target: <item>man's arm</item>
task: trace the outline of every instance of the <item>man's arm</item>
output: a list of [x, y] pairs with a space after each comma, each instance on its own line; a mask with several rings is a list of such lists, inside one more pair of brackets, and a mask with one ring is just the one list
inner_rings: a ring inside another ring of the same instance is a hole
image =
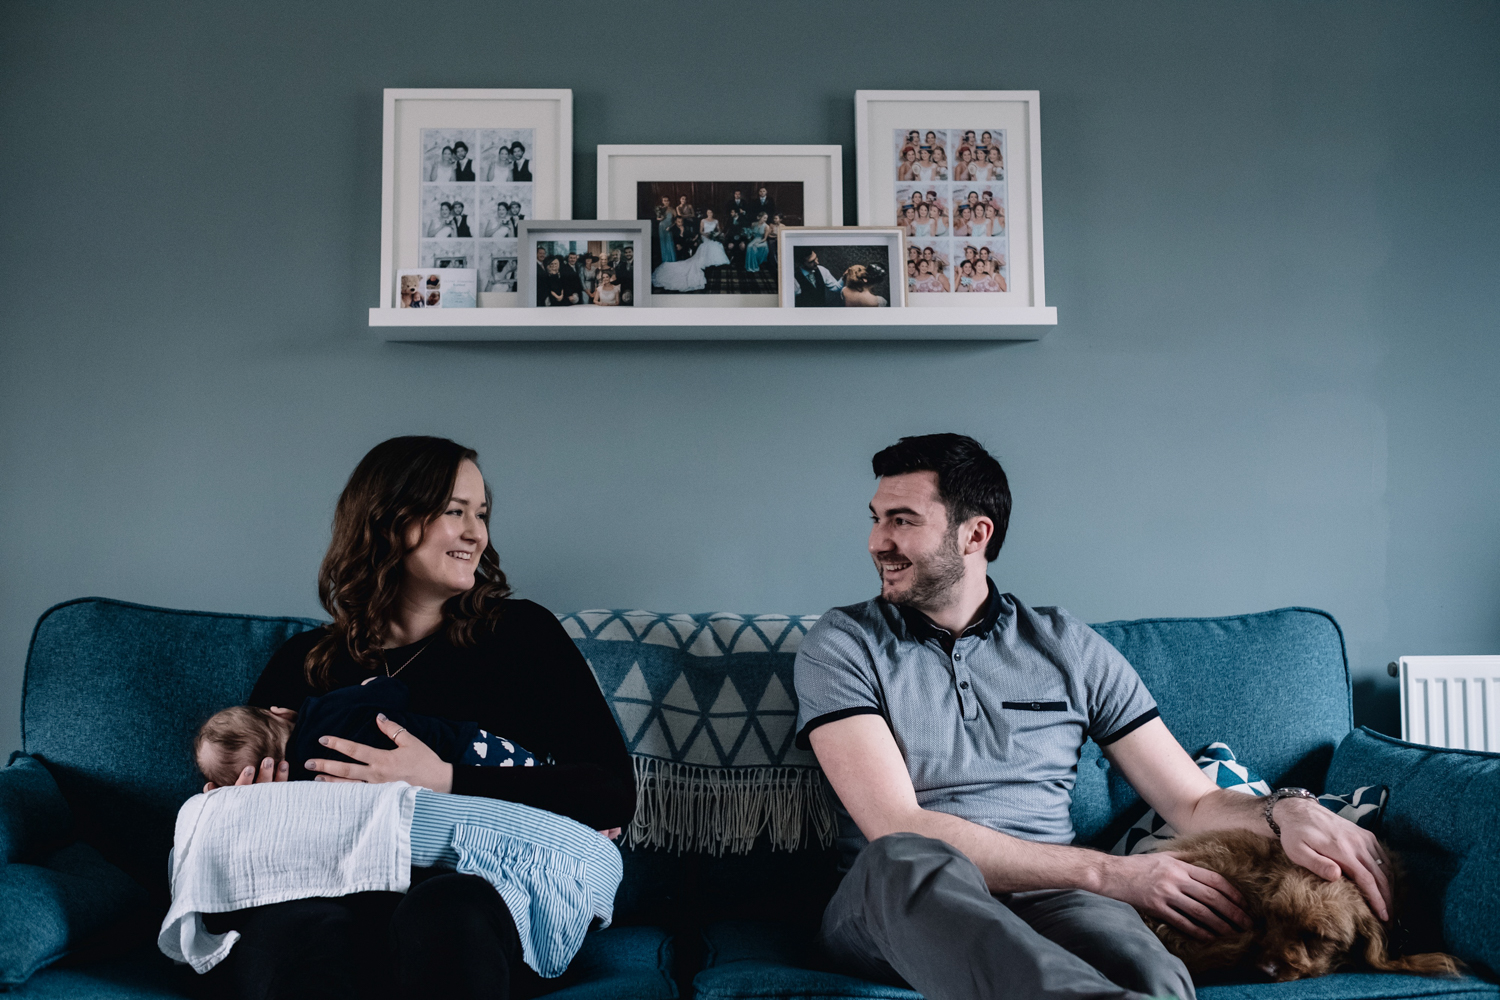
[[[1179, 832], [1185, 834], [1222, 829], [1242, 829], [1269, 837], [1274, 836], [1264, 816], [1265, 800], [1216, 787], [1189, 757], [1158, 717], [1103, 748], [1105, 754], [1143, 798]], [[1374, 835], [1308, 799], [1287, 799], [1276, 803], [1274, 816], [1282, 831], [1281, 841], [1289, 859], [1331, 882], [1345, 873], [1359, 886], [1379, 918], [1389, 920], [1392, 891], [1385, 870], [1389, 860]]]
[[882, 715], [861, 714], [820, 725], [809, 734], [811, 745], [830, 783], [866, 838], [872, 841], [889, 833], [910, 832], [943, 840], [962, 852], [980, 868], [992, 893], [1042, 889], [1080, 888], [1127, 902], [1202, 940], [1214, 936], [1204, 926], [1220, 934], [1233, 930], [1226, 919], [1247, 927], [1250, 921], [1237, 904], [1242, 899], [1230, 883], [1219, 874], [1187, 864], [1166, 854], [1117, 857], [1081, 848], [1024, 841], [954, 816], [920, 808], [903, 758]]

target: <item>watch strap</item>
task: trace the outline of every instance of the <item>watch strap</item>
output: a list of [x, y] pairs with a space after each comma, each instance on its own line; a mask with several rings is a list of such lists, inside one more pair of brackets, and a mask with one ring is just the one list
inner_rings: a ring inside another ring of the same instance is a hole
[[1268, 796], [1264, 808], [1264, 816], [1275, 837], [1280, 840], [1282, 832], [1273, 815], [1274, 806], [1280, 801], [1287, 798], [1303, 798], [1317, 801], [1317, 796], [1306, 788], [1296, 787], [1286, 787], [1277, 789]]

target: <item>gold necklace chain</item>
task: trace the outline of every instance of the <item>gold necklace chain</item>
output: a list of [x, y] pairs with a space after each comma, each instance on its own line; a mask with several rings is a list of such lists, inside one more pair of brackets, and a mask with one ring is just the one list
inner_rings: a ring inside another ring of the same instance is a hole
[[412, 655], [409, 659], [393, 672], [391, 671], [388, 661], [386, 664], [386, 677], [393, 677], [407, 667], [417, 658], [424, 653], [437, 637], [437, 632], [426, 641], [426, 642], [418, 652]]

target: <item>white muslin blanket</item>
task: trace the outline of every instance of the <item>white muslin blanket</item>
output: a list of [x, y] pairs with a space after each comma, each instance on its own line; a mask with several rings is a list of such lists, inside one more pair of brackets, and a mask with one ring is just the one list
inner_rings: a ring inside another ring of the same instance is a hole
[[406, 892], [410, 884], [411, 853], [410, 832], [416, 788], [403, 782], [380, 784], [307, 782], [300, 781], [220, 788], [191, 798], [178, 812], [173, 853], [169, 859], [172, 903], [157, 938], [160, 951], [204, 974], [225, 958], [240, 935], [235, 931], [215, 936], [204, 929], [201, 914], [225, 912], [311, 897], [334, 897], [369, 891]]

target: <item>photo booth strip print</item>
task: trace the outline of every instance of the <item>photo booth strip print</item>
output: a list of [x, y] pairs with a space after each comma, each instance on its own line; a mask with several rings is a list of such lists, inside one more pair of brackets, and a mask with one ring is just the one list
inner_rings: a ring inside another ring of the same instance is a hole
[[[1002, 165], [1006, 154], [1004, 129], [893, 129], [895, 185], [897, 197], [898, 224], [908, 222], [902, 211], [920, 194], [924, 203], [934, 201], [943, 209], [936, 221], [912, 223], [914, 231], [909, 238], [940, 250], [946, 260], [956, 263], [962, 259], [962, 240], [975, 239], [974, 235], [957, 236], [960, 207], [970, 191], [989, 193], [991, 201], [1004, 211], [1006, 191], [1003, 169], [978, 171], [975, 177], [956, 177], [956, 168], [963, 160], [962, 150], [967, 148], [972, 156], [987, 157], [990, 146], [999, 149]], [[926, 292], [998, 291], [999, 281], [961, 284], [953, 264], [944, 269], [947, 289], [936, 287], [945, 283], [924, 280], [921, 287], [908, 290]], [[1006, 238], [991, 222], [980, 237], [1003, 255], [1008, 244], [994, 247], [992, 240]], [[922, 166], [912, 175], [913, 156]], [[1001, 270], [1001, 277], [1008, 287], [1008, 272]], [[946, 162], [946, 170], [939, 162], [938, 153]]]
[[[527, 182], [516, 176], [518, 170], [531, 175], [530, 181], [534, 181], [535, 166], [532, 155], [534, 147], [534, 129], [477, 129], [478, 153], [475, 161], [479, 166], [477, 179], [486, 183]], [[518, 161], [514, 158], [518, 155], [522, 158]], [[521, 149], [515, 149], [519, 142]], [[500, 152], [503, 145], [505, 152]]]
[[763, 833], [780, 849], [795, 849], [813, 840], [826, 846], [832, 842], [833, 815], [814, 756], [794, 746], [797, 709], [792, 674], [794, 654], [815, 616], [708, 614], [692, 615], [600, 610], [561, 615], [559, 620], [585, 656], [616, 717], [635, 763], [638, 791], [637, 815], [627, 835], [630, 842], [717, 854], [748, 851]]
[[476, 250], [476, 241], [465, 239], [420, 240], [419, 246], [420, 268], [471, 268], [475, 266]]
[[477, 264], [479, 291], [488, 293], [501, 292], [515, 292], [517, 288], [518, 241], [514, 239], [500, 240], [488, 240], [482, 239], [477, 242]]
[[457, 157], [458, 147], [462, 144], [464, 157], [468, 167], [467, 172], [472, 174], [478, 161], [477, 130], [461, 128], [421, 129], [422, 165], [421, 178], [424, 183], [458, 182], [461, 165]]

